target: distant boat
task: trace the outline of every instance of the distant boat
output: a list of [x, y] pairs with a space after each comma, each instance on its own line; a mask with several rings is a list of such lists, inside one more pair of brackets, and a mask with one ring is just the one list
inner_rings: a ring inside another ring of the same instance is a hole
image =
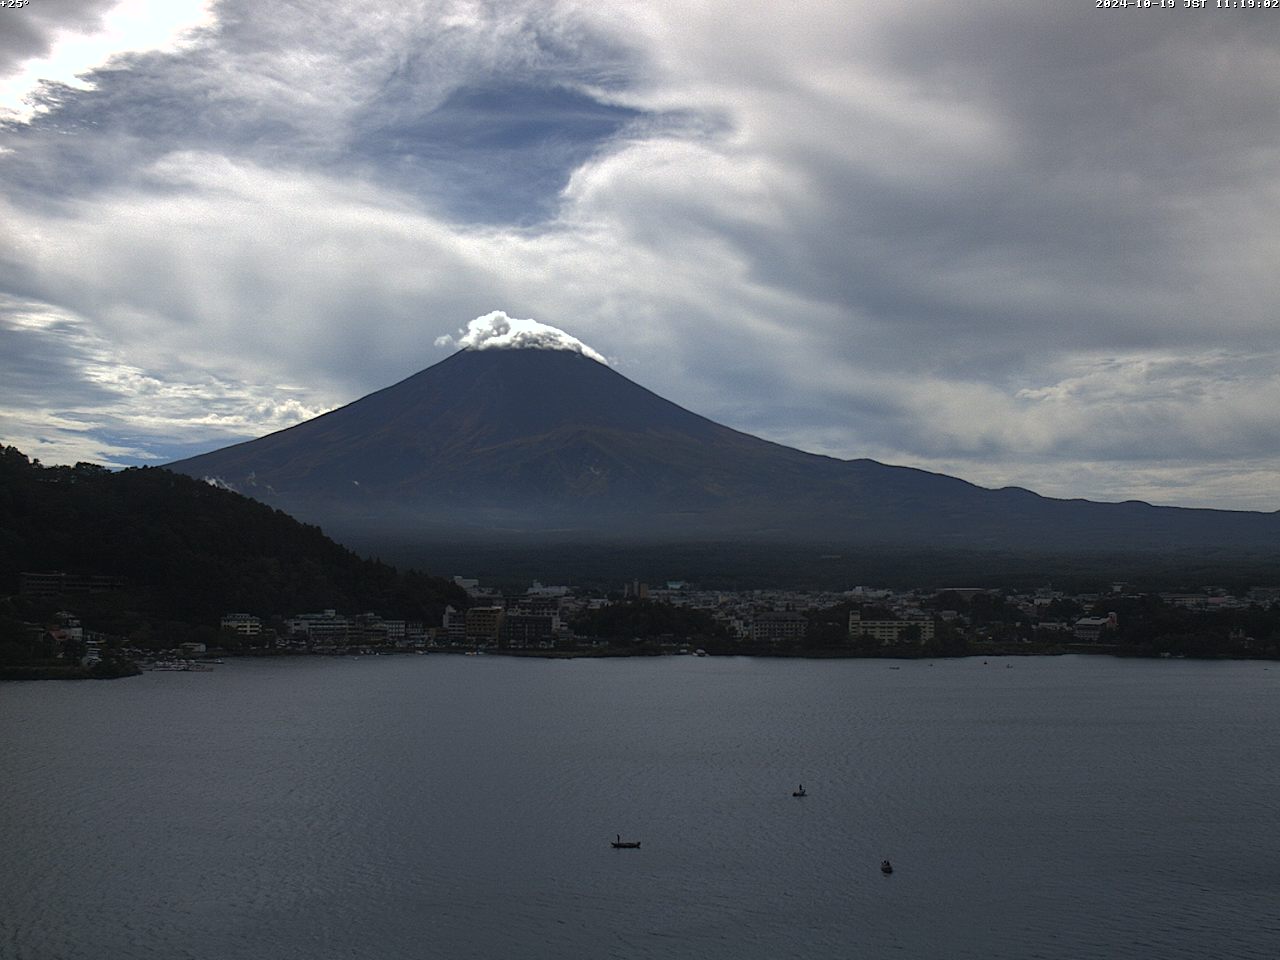
[[893, 873], [893, 868], [891, 862], [887, 859], [881, 861], [880, 869], [882, 873], [887, 875]]
[[616, 836], [615, 841], [611, 842], [611, 846], [615, 849], [639, 849], [641, 845], [641, 841], [622, 841], [620, 834]]
[[797, 790], [792, 793], [792, 797], [803, 797], [807, 796], [806, 792], [802, 784], [800, 784]]

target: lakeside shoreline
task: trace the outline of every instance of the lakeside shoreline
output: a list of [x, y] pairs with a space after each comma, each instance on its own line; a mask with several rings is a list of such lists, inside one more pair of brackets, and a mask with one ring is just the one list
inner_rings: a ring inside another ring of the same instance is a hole
[[[944, 654], [904, 650], [868, 651], [832, 649], [796, 650], [707, 650], [699, 654], [692, 651], [607, 648], [563, 650], [449, 648], [377, 650], [359, 653], [299, 651], [218, 651], [194, 662], [208, 665], [202, 672], [210, 672], [215, 657], [220, 661], [305, 658], [355, 659], [378, 656], [390, 657], [427, 655], [507, 657], [517, 659], [567, 660], [574, 659], [623, 659], [669, 657], [744, 657], [766, 659], [920, 661], [1004, 658], [1054, 657], [1074, 655], [1114, 657], [1120, 659], [1180, 659], [1202, 661], [1249, 661], [1276, 662], [1280, 658], [1263, 656], [1210, 656], [1160, 653], [1129, 647], [1095, 644], [1056, 644], [1052, 645], [1002, 645], [984, 650]], [[95, 670], [90, 666], [0, 665], [0, 681], [83, 680], [122, 679], [154, 671], [132, 660], [128, 665], [117, 664], [110, 670]]]

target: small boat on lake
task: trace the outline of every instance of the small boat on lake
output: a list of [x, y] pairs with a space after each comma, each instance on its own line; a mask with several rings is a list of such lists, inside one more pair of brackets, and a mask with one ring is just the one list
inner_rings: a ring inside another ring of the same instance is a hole
[[887, 859], [881, 861], [880, 869], [882, 873], [886, 875], [893, 873], [893, 868], [891, 862]]
[[797, 790], [792, 793], [792, 797], [803, 797], [808, 796], [802, 784], [800, 784]]
[[611, 846], [615, 849], [638, 849], [641, 845], [641, 841], [622, 841], [620, 834], [616, 836], [615, 841], [611, 842]]

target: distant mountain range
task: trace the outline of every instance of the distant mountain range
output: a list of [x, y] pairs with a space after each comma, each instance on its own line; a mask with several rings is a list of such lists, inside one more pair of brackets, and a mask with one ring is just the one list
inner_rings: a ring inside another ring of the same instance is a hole
[[953, 477], [861, 459], [841, 460], [800, 451], [730, 429], [673, 404], [592, 359], [570, 351], [533, 349], [463, 350], [399, 383], [292, 428], [169, 465], [171, 470], [218, 482], [367, 545], [382, 536], [433, 541], [544, 537], [565, 540], [674, 541], [834, 542], [891, 548], [1088, 552], [1210, 549], [1274, 555], [1280, 542], [1280, 513], [1269, 514], [1053, 499], [1020, 488], [986, 489]]

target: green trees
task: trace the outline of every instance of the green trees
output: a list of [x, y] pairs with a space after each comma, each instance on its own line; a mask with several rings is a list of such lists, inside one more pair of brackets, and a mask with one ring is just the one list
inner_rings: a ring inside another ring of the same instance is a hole
[[[8, 446], [0, 448], [0, 595], [18, 594], [20, 572], [38, 571], [110, 578], [110, 588], [79, 592], [57, 601], [74, 610], [88, 628], [166, 647], [190, 638], [229, 611], [253, 612], [265, 618], [330, 607], [375, 611], [386, 616], [437, 622], [446, 604], [465, 608], [467, 596], [452, 583], [418, 572], [403, 573], [386, 564], [360, 557], [326, 537], [318, 527], [302, 524], [280, 511], [210, 484], [153, 467], [114, 472], [92, 464], [47, 468]], [[18, 620], [35, 620], [47, 613], [40, 604], [24, 600], [8, 614]]]
[[693, 640], [726, 640], [727, 634], [723, 627], [704, 611], [645, 600], [635, 600], [590, 611], [574, 623], [574, 630], [584, 636], [595, 638], [650, 640], [668, 638], [676, 641]]

